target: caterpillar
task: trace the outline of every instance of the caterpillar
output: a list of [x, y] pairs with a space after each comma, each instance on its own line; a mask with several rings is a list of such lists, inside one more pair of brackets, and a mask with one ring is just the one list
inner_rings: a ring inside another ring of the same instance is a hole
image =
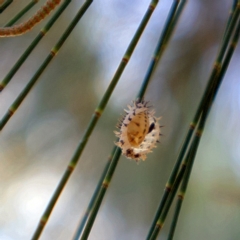
[[113, 131], [118, 138], [118, 140], [115, 144], [122, 149], [122, 154], [128, 158], [133, 159], [138, 162], [141, 158], [144, 161], [146, 158], [146, 154], [150, 153], [153, 148], [156, 148], [156, 143], [158, 143], [160, 138], [161, 132], [161, 126], [159, 125], [159, 121], [162, 117], [155, 117], [155, 111], [151, 110], [149, 106], [147, 106], [148, 102], [143, 101], [139, 102], [140, 101], [134, 101], [132, 106], [128, 105], [128, 110], [124, 109], [126, 114], [120, 121], [117, 127], [120, 131]]
[[41, 9], [36, 12], [30, 19], [25, 22], [21, 24], [10, 27], [0, 27], [0, 37], [12, 37], [16, 36], [21, 35], [31, 30], [34, 26], [45, 18], [61, 1], [62, 0], [48, 0], [41, 8]]

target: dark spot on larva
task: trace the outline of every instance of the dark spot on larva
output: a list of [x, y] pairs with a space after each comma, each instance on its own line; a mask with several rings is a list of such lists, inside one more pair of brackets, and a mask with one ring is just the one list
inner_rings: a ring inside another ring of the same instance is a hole
[[134, 156], [135, 158], [139, 158], [140, 156], [140, 154], [135, 154]]
[[140, 124], [135, 122], [134, 122], [139, 128]]
[[134, 117], [136, 114], [134, 110], [133, 113]]
[[155, 127], [155, 123], [152, 123], [149, 127], [148, 133], [150, 133]]
[[128, 120], [131, 121], [133, 119], [129, 117]]
[[132, 150], [131, 149], [127, 149], [126, 152], [126, 154], [127, 156], [132, 154]]
[[123, 123], [124, 126], [127, 127], [127, 124]]
[[123, 146], [124, 142], [123, 139], [122, 141], [121, 139], [120, 142]]

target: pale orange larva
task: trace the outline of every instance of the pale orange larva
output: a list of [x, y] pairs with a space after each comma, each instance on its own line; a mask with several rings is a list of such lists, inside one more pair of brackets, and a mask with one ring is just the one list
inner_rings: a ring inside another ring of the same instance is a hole
[[160, 129], [161, 127], [159, 124], [160, 116], [159, 118], [155, 117], [155, 111], [150, 109], [147, 105], [148, 102], [140, 101], [142, 102], [134, 101], [132, 106], [128, 106], [129, 110], [125, 110], [126, 114], [120, 122], [118, 126], [119, 132], [115, 131], [116, 136], [120, 139], [115, 144], [122, 149], [122, 154], [131, 159], [138, 161], [141, 159], [145, 161], [147, 153], [152, 152], [151, 150], [156, 147], [156, 143], [158, 143], [160, 138], [161, 133]]
[[[61, 0], [48, 0], [31, 18], [21, 24], [18, 24], [14, 26], [8, 27], [0, 27], [0, 37], [12, 37], [16, 36], [21, 35], [31, 30], [34, 26], [45, 18], [56, 6], [60, 4]], [[47, 30], [41, 30], [41, 34], [46, 34], [45, 31]], [[39, 1], [37, 0], [33, 1], [35, 2], [35, 3]]]

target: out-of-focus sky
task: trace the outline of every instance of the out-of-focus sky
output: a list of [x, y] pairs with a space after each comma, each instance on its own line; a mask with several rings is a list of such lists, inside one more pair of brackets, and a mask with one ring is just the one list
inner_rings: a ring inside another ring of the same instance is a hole
[[[51, 197], [81, 138], [95, 108], [101, 99], [123, 55], [148, 6], [150, 1], [99, 0], [94, 2], [49, 66], [41, 76], [32, 90], [1, 132], [0, 141], [0, 240], [21, 240], [30, 239], [47, 204]], [[161, 143], [147, 158], [145, 162], [137, 163], [121, 157], [111, 183], [99, 212], [89, 239], [108, 240], [130, 240], [145, 239], [159, 202], [166, 182], [176, 159], [181, 144], [201, 98], [213, 65], [227, 21], [232, 1], [223, 0], [203, 1], [192, 0], [187, 2], [186, 6], [172, 38], [149, 85], [145, 98], [154, 106], [157, 116], [162, 116], [161, 123], [164, 127]], [[240, 213], [239, 201], [240, 197], [240, 148], [239, 47], [237, 47], [208, 119], [196, 158], [188, 189], [175, 234], [175, 240], [230, 239], [239, 239], [240, 233], [239, 225]], [[56, 205], [41, 239], [71, 239], [94, 191], [115, 141], [114, 131], [117, 120], [123, 112], [123, 108], [134, 99], [141, 85], [171, 5], [173, 1], [161, 0], [139, 42], [136, 49], [91, 137], [73, 174]], [[0, 114], [1, 118], [36, 71], [84, 2], [73, 0], [67, 9], [23, 65], [0, 95]], [[48, 17], [31, 32], [16, 38], [0, 39], [0, 79], [3, 79], [49, 18]], [[25, 5], [27, 1], [14, 1], [5, 12], [0, 15], [1, 27]], [[159, 238], [166, 239], [172, 211]], [[39, 1], [35, 8], [27, 14], [26, 19], [32, 15], [45, 1]]]

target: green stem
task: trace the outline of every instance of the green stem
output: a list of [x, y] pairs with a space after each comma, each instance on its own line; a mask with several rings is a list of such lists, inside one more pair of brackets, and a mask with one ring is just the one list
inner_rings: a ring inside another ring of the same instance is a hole
[[[40, 75], [46, 67], [48, 64], [57, 53], [63, 44], [74, 28], [86, 11], [90, 6], [93, 1], [94, 0], [86, 0], [85, 2], [80, 9], [77, 14], [55, 46], [42, 65], [34, 76], [32, 81], [28, 84], [29, 86], [28, 85], [25, 92], [24, 90], [24, 96], [20, 98], [20, 101], [22, 101]], [[59, 184], [59, 186], [55, 191], [42, 217], [41, 218], [36, 230], [35, 231], [33, 235], [32, 240], [40, 239], [39, 238], [45, 226], [53, 208], [66, 182], [74, 169], [74, 165], [69, 164]], [[19, 107], [20, 102], [17, 102]]]
[[224, 55], [225, 52], [233, 32], [236, 25], [236, 22], [239, 16], [240, 8], [240, 4], [238, 3], [235, 8], [233, 14], [228, 18], [232, 20], [227, 21], [230, 22], [227, 24], [222, 43], [217, 57], [214, 64], [213, 69], [213, 70], [208, 81], [208, 84], [203, 95], [204, 96], [201, 101], [199, 105], [198, 109], [194, 117], [194, 118], [193, 122], [197, 122], [202, 111], [203, 107], [205, 104], [207, 97], [211, 91], [212, 86], [220, 71], [221, 67], [221, 65]]
[[239, 2], [235, 5], [234, 3], [233, 7], [235, 7], [233, 14], [231, 14], [229, 18], [229, 22], [227, 24], [226, 31], [225, 35], [223, 39], [222, 47], [219, 52], [218, 59], [217, 57], [217, 62], [222, 62], [224, 55], [224, 54], [226, 51], [228, 44], [228, 43], [236, 25], [237, 20], [239, 16], [240, 10], [240, 1], [237, 1]]
[[[134, 50], [140, 38], [142, 33], [146, 26], [159, 0], [152, 0], [150, 5], [139, 26], [122, 59], [118, 68], [103, 97], [92, 116], [89, 124], [87, 127], [83, 137], [78, 146], [73, 156], [68, 165], [66, 170], [57, 187], [54, 194], [49, 203], [41, 219], [34, 235], [32, 239], [38, 239], [47, 221], [60, 194], [67, 182], [71, 174], [75, 168], [79, 160], [83, 150], [91, 134], [107, 103], [114, 89]], [[118, 152], [120, 157], [121, 151], [117, 149], [114, 157], [114, 159]], [[55, 51], [61, 42], [61, 40], [53, 50]], [[117, 163], [114, 161], [110, 164], [113, 165]], [[89, 219], [92, 217], [90, 215]]]
[[[181, 14], [177, 14], [177, 19], [174, 14], [175, 12], [176, 14], [177, 7], [179, 3], [179, 1], [175, 1], [170, 11], [170, 13], [166, 23], [162, 34], [161, 35], [159, 40], [155, 51], [151, 62], [149, 66], [148, 71], [144, 79], [140, 90], [138, 95], [136, 99], [138, 100], [142, 99], [145, 93], [148, 84], [156, 66], [163, 52], [168, 41], [169, 40], [174, 28], [171, 24], [174, 22], [174, 27], [176, 22], [180, 15]], [[103, 181], [102, 188], [96, 196], [99, 198], [95, 200], [95, 204], [93, 212], [86, 226], [86, 230], [83, 234], [81, 239], [87, 239], [88, 236], [95, 219], [96, 216], [101, 204], [101, 202], [104, 196], [113, 174], [117, 163], [119, 159], [120, 155], [117, 153], [114, 157], [113, 162], [115, 163], [112, 165], [110, 165], [109, 169], [110, 175], [106, 174], [105, 180]]]
[[73, 238], [73, 240], [78, 240], [83, 230], [90, 213], [92, 211], [93, 205], [98, 194], [102, 185], [102, 181], [103, 182], [108, 170], [113, 158], [115, 152], [117, 147], [114, 147], [111, 154], [110, 155], [104, 169], [99, 181], [92, 197], [86, 210], [84, 215], [81, 220], [78, 227], [77, 228], [76, 232]]
[[172, 186], [171, 191], [170, 193], [169, 191], [169, 196], [167, 199], [166, 203], [160, 216], [157, 220], [156, 224], [151, 234], [151, 235], [148, 236], [148, 239], [151, 240], [156, 239], [159, 232], [162, 228], [164, 224], [165, 220], [173, 201], [176, 194], [178, 188], [181, 182], [186, 170], [186, 167], [188, 167], [189, 163], [193, 157], [194, 155], [194, 151], [196, 151], [196, 147], [195, 149], [194, 146], [191, 146], [184, 161], [182, 162], [180, 170]]
[[[189, 162], [185, 173], [182, 180], [182, 184], [179, 193], [174, 215], [173, 217], [173, 221], [170, 228], [170, 232], [168, 238], [168, 240], [172, 239], [174, 234], [174, 232], [177, 222], [181, 207], [186, 191], [190, 176], [192, 168], [200, 141], [204, 128], [207, 118], [209, 111], [210, 113], [210, 108], [212, 100], [208, 100], [210, 105], [205, 108], [204, 108], [196, 134], [192, 144], [191, 145], [190, 151], [192, 152], [192, 156]], [[156, 239], [156, 237], [158, 234], [160, 230], [155, 228], [152, 239]], [[213, 97], [214, 91], [211, 98]]]
[[8, 0], [4, 2], [0, 7], [0, 14], [14, 1], [12, 0]]
[[[112, 92], [116, 84], [116, 80], [120, 77], [133, 51], [135, 46], [139, 39], [144, 29], [154, 10], [159, 0], [152, 0], [148, 8], [147, 12], [146, 12], [136, 33], [126, 52], [118, 69], [114, 76], [113, 80], [110, 87], [110, 88]], [[99, 107], [104, 108], [110, 96], [111, 95], [105, 95], [100, 103]]]
[[[121, 150], [120, 149], [115, 147], [115, 152], [114, 157], [111, 164], [110, 165], [103, 181], [101, 181], [102, 185], [100, 189], [96, 195], [96, 200], [93, 196], [91, 201], [94, 201], [94, 204], [92, 210], [86, 223], [86, 225], [83, 233], [81, 237], [81, 239], [87, 239], [92, 227], [104, 196], [109, 185], [114, 172], [121, 154]], [[144, 16], [142, 21], [137, 31], [142, 31], [146, 25], [150, 17], [158, 2], [159, 1], [154, 0], [153, 2], [152, 0], [145, 15]], [[125, 54], [125, 56], [123, 59], [125, 58], [130, 54]]]
[[25, 6], [20, 12], [7, 23], [4, 27], [9, 27], [13, 25], [15, 23], [24, 15], [40, 0], [33, 0]]
[[29, 82], [10, 107], [9, 109], [3, 117], [0, 123], [0, 130], [2, 130], [5, 125], [18, 108], [27, 95], [34, 85], [42, 73], [46, 68], [51, 61], [56, 55], [60, 49], [63, 44], [66, 40], [78, 22], [84, 14], [92, 2], [94, 0], [87, 0], [83, 5], [73, 20], [65, 31], [62, 36], [57, 43], [52, 49], [48, 56], [47, 57], [37, 71]]
[[149, 238], [151, 240], [155, 240], [157, 237], [164, 224], [166, 218], [175, 196], [178, 188], [182, 180], [182, 186], [184, 185], [185, 186], [189, 179], [194, 160], [196, 155], [199, 143], [203, 132], [204, 126], [205, 123], [207, 118], [207, 114], [210, 110], [207, 105], [206, 109], [208, 109], [206, 111], [204, 107], [203, 113], [201, 117], [200, 122], [198, 127], [194, 138], [189, 150], [187, 154], [186, 160], [187, 170], [182, 173], [181, 169], [173, 185], [172, 190], [163, 211], [156, 224], [154, 230]]
[[[168, 240], [171, 240], [173, 237], [181, 207], [187, 187], [193, 164], [194, 160], [200, 140], [201, 136], [203, 132], [206, 121], [212, 105], [224, 76], [236, 46], [239, 38], [240, 32], [240, 20], [238, 20], [238, 24], [235, 31], [232, 41], [228, 49], [223, 62], [222, 67], [218, 76], [213, 86], [210, 94], [209, 95], [205, 105], [203, 111], [197, 132], [191, 147], [194, 151], [193, 153], [193, 157], [189, 163], [189, 165], [183, 179], [182, 186], [180, 192], [178, 196], [178, 200], [176, 206], [175, 211], [168, 238]], [[163, 214], [157, 224], [160, 225], [155, 227], [154, 232], [151, 239], [156, 239], [157, 236], [164, 222], [166, 216]]]
[[[151, 62], [148, 68], [148, 70], [144, 79], [144, 83], [143, 83], [137, 96], [137, 99], [142, 100], [143, 97], [151, 77], [156, 67], [158, 62], [162, 55], [173, 31], [177, 21], [179, 18], [180, 14], [182, 11], [182, 6], [179, 10], [178, 4], [179, 6], [179, 0], [175, 0], [172, 5], [162, 32], [161, 34]], [[186, 2], [182, 1], [184, 2], [182, 5]]]
[[[240, 21], [239, 19], [238, 25], [235, 32], [233, 39], [226, 54], [225, 60], [224, 60], [221, 71], [219, 75], [219, 78], [222, 80], [224, 76], [231, 59], [231, 58], [236, 47], [237, 43], [239, 39], [240, 31]], [[171, 225], [169, 234], [168, 239], [168, 240], [172, 240], [174, 235], [175, 230], [177, 223], [183, 200], [183, 197], [185, 194], [187, 186], [187, 183], [184, 183], [181, 190], [179, 196], [178, 194], [178, 199], [175, 210], [173, 218], [173, 221]], [[213, 98], [212, 101], [214, 101], [215, 97], [219, 87], [217, 84], [216, 89], [213, 94]], [[190, 175], [190, 171], [188, 174]], [[191, 170], [192, 169], [188, 170], [191, 171]], [[184, 180], [187, 181], [187, 180], [188, 179]]]
[[0, 84], [0, 91], [2, 91], [11, 80], [14, 75], [34, 49], [41, 40], [47, 33], [69, 4], [72, 1], [70, 0], [65, 0], [53, 16], [48, 22], [40, 31], [39, 33], [29, 46], [18, 60], [11, 69], [5, 77]]
[[230, 13], [230, 14], [227, 24], [227, 29], [232, 19], [234, 11], [235, 10], [237, 6], [238, 0], [233, 0], [232, 7]]
[[[175, 1], [172, 5], [171, 10], [164, 28], [164, 34], [162, 34], [157, 47], [155, 51], [155, 54], [144, 81], [148, 82], [150, 77], [148, 75], [152, 73], [154, 66], [156, 63], [156, 59], [158, 59], [162, 54], [167, 44], [179, 18], [182, 12], [186, 2], [185, 0], [183, 2], [182, 0], [178, 6], [179, 1]], [[175, 179], [186, 150], [187, 148], [188, 143], [190, 140], [193, 132], [195, 128], [195, 124], [193, 123], [192, 123], [189, 130], [184, 143], [183, 145], [176, 164], [174, 169], [164, 191], [164, 194], [154, 218], [153, 223], [150, 228], [147, 238], [148, 239], [150, 238], [149, 237], [152, 233], [156, 222], [159, 217], [160, 216], [169, 194], [171, 190], [172, 185]], [[146, 90], [146, 87], [147, 86], [143, 85], [138, 95], [139, 98], [143, 97], [142, 96], [142, 92]]]
[[[185, 154], [193, 133], [196, 127], [196, 125], [201, 115], [203, 109], [207, 102], [208, 97], [211, 92], [212, 88], [216, 81], [220, 73], [221, 67], [221, 62], [224, 55], [223, 49], [226, 51], [227, 44], [229, 41], [233, 31], [236, 24], [237, 19], [239, 15], [239, 3], [235, 10], [232, 18], [230, 22], [226, 28], [226, 32], [224, 35], [224, 39], [214, 65], [213, 70], [208, 81], [208, 84], [206, 88], [197, 110], [192, 122], [190, 124], [188, 131], [173, 169], [168, 181], [165, 187], [163, 195], [157, 210], [156, 214], [152, 223], [148, 234], [147, 239], [152, 235], [153, 230], [156, 226], [157, 220], [161, 214], [168, 198], [169, 194], [172, 189], [172, 185], [176, 177], [183, 158]], [[218, 86], [221, 84], [218, 82]]]
[[169, 179], [165, 187], [163, 195], [159, 205], [157, 211], [155, 215], [148, 234], [146, 239], [149, 240], [153, 232], [158, 220], [162, 213], [168, 199], [174, 189], [176, 189], [176, 186], [174, 186], [174, 182], [176, 181], [178, 172], [180, 168], [181, 164], [184, 164], [184, 161], [182, 161], [183, 158], [187, 149], [187, 147], [189, 143], [193, 133], [196, 126], [197, 125], [192, 125], [189, 129], [183, 145], [179, 154], [176, 162], [173, 169]]
[[[173, 21], [170, 24], [169, 29], [168, 29], [166, 38], [165, 42], [167, 42], [169, 39], [179, 19], [181, 15], [186, 4], [187, 0], [181, 0], [177, 9], [176, 13], [175, 13]], [[165, 43], [165, 47], [166, 49], [166, 45]]]
[[[226, 56], [222, 65], [222, 68], [220, 72], [219, 77], [219, 78], [221, 82], [223, 78], [230, 62], [232, 56], [236, 47], [237, 43], [239, 39], [240, 31], [240, 20], [238, 20], [238, 24], [232, 41], [230, 45], [226, 54]], [[185, 184], [182, 186], [181, 192], [184, 194], [180, 194], [178, 197], [178, 200], [176, 206], [174, 215], [169, 234], [168, 240], [172, 240], [176, 226], [179, 215], [181, 208], [182, 203], [183, 201], [183, 197], [181, 197], [185, 194], [187, 186], [187, 183], [183, 183]], [[215, 90], [213, 94], [212, 101], [213, 102], [216, 96], [219, 87], [218, 83], [215, 88]], [[212, 104], [211, 102], [210, 105]]]
[[[184, 194], [184, 192], [182, 192], [183, 188], [183, 186], [186, 186], [186, 181], [188, 181], [194, 161], [196, 154], [198, 146], [200, 139], [201, 134], [198, 136], [196, 135], [190, 149], [191, 155], [190, 162], [189, 160], [188, 165], [185, 173], [182, 180], [183, 180], [181, 190], [180, 189], [181, 194], [178, 195], [178, 199], [183, 198]], [[175, 212], [173, 219], [172, 225], [171, 226], [171, 230], [172, 230], [174, 231], [177, 221], [178, 218], [177, 217], [178, 213]], [[161, 228], [155, 228], [152, 236], [151, 240], [156, 239], [157, 236]], [[163, 226], [167, 213], [165, 213], [164, 219], [160, 220], [161, 221], [161, 227]], [[172, 239], [173, 235], [173, 232], [171, 231], [168, 237], [168, 240]], [[198, 130], [200, 130], [198, 127], [197, 133], [201, 132]], [[176, 193], [177, 192], [174, 192], [174, 198]], [[177, 202], [177, 204], [179, 208], [179, 204]], [[201, 122], [200, 123], [201, 125]], [[158, 223], [159, 225], [159, 222]]]
[[117, 147], [115, 147], [116, 151], [115, 151], [113, 159], [102, 182], [101, 187], [98, 193], [91, 212], [88, 219], [84, 230], [82, 236], [78, 239], [84, 240], [88, 239], [88, 237], [94, 222], [99, 209], [102, 202], [104, 196], [108, 188], [115, 170], [118, 163], [119, 159], [121, 155], [121, 149]]

